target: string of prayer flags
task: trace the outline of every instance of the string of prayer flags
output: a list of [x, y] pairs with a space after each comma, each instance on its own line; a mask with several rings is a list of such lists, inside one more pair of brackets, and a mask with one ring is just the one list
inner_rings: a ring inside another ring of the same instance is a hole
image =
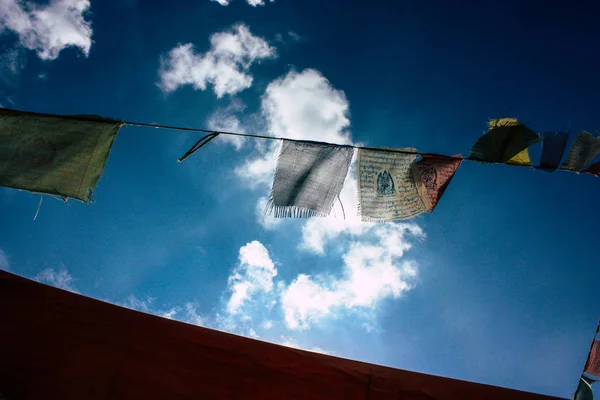
[[594, 400], [593, 390], [591, 386], [595, 381], [583, 375], [580, 378], [579, 384], [576, 391], [573, 395], [573, 400]]
[[593, 343], [583, 372], [600, 377], [600, 340], [594, 339]]
[[558, 168], [562, 159], [569, 135], [564, 132], [550, 132], [543, 134], [542, 150], [539, 168], [548, 172], [552, 172]]
[[111, 148], [122, 123], [115, 120], [92, 116], [86, 116], [66, 118], [42, 115], [0, 108], [0, 185], [25, 190], [77, 199], [87, 203], [91, 200], [91, 194], [102, 173]]
[[283, 140], [278, 160], [270, 199], [266, 211], [272, 213], [276, 218], [289, 217], [306, 218], [316, 216], [322, 217], [328, 216], [332, 209], [335, 201], [342, 189], [355, 149], [349, 146], [344, 146], [287, 140]]
[[470, 159], [487, 163], [502, 163], [525, 166], [531, 166], [529, 154], [527, 148], [531, 145], [541, 140], [539, 135], [516, 119], [512, 118], [493, 119], [489, 123], [489, 130], [475, 142], [471, 150]]
[[595, 176], [600, 177], [600, 162], [590, 166], [590, 167], [583, 171], [584, 172], [590, 174], [597, 175]]
[[415, 163], [416, 153], [416, 149], [399, 149], [414, 154], [410, 154], [371, 150], [360, 148], [358, 152], [358, 164], [357, 173], [359, 201], [359, 213], [363, 221], [380, 222], [385, 222], [410, 219], [432, 208], [427, 191], [421, 178], [419, 170]]
[[459, 154], [453, 157], [448, 157], [433, 155], [422, 155], [422, 159], [416, 163], [422, 181], [425, 186], [430, 203], [427, 211], [432, 212], [442, 196], [462, 162], [462, 158]]
[[565, 162], [560, 169], [565, 170], [569, 170], [575, 172], [580, 172], [588, 164], [600, 153], [600, 138], [596, 138], [590, 133], [584, 131], [575, 138], [573, 142], [569, 153]]

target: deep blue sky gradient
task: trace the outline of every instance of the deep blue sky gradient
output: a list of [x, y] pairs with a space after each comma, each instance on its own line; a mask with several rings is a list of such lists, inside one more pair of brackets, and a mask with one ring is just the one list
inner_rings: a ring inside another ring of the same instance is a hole
[[[157, 86], [160, 57], [179, 43], [193, 42], [199, 51], [207, 50], [209, 36], [240, 22], [278, 48], [279, 58], [253, 66], [254, 86], [238, 95], [254, 113], [269, 82], [293, 69], [316, 68], [349, 98], [352, 137], [371, 146], [415, 147], [422, 151], [467, 155], [472, 144], [484, 131], [489, 117], [517, 117], [537, 131], [567, 129], [574, 135], [584, 129], [594, 132], [600, 127], [599, 6], [597, 2], [562, 3], [507, 1], [420, 2], [280, 0], [255, 9], [238, 0], [225, 7], [206, 0], [127, 3], [92, 0], [91, 15], [94, 42], [88, 59], [68, 48], [53, 62], [41, 62], [32, 51], [23, 51], [26, 64], [17, 77], [1, 81], [0, 104], [24, 110], [68, 114], [90, 113], [130, 120], [194, 127], [204, 127], [206, 118], [217, 106], [226, 106], [230, 98], [217, 99], [212, 91], [196, 91], [187, 86], [167, 96]], [[600, 259], [597, 247], [600, 180], [591, 176], [464, 162], [434, 213], [416, 219], [428, 237], [409, 252], [420, 264], [419, 285], [400, 299], [385, 301], [378, 308], [378, 331], [368, 332], [348, 321], [293, 334], [304, 347], [319, 347], [339, 355], [386, 365], [567, 397], [575, 389], [599, 315]], [[175, 162], [199, 136], [160, 130], [126, 127], [118, 137], [91, 205], [45, 199], [37, 221], [32, 221], [40, 197], [0, 187], [0, 247], [8, 257], [13, 272], [30, 277], [47, 268], [66, 267], [83, 294], [120, 303], [131, 294], [141, 299], [151, 295], [164, 308], [192, 300], [208, 315], [218, 307], [240, 247], [255, 239], [263, 243], [279, 263], [279, 275], [288, 282], [300, 272], [337, 271], [340, 260], [334, 249], [323, 257], [295, 251], [302, 221], [287, 222], [280, 230], [267, 231], [255, 222], [255, 199], [249, 190], [237, 184], [232, 171], [250, 151], [236, 152], [229, 146], [210, 145], [184, 163]], [[14, 37], [5, 32], [0, 38], [0, 49], [15, 47]], [[276, 42], [276, 34], [300, 34], [301, 41]], [[533, 162], [539, 161], [539, 147], [532, 149]]]

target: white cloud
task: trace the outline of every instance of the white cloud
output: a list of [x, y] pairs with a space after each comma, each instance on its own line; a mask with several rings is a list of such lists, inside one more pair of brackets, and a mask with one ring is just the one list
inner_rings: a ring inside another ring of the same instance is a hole
[[[234, 99], [226, 108], [218, 108], [208, 117], [207, 122], [208, 129], [220, 132], [246, 133], [246, 129], [240, 120], [239, 114], [245, 110], [245, 106], [240, 100]], [[216, 143], [230, 143], [236, 150], [240, 150], [246, 142], [246, 138], [242, 136], [228, 135], [222, 135], [215, 139]]]
[[7, 51], [0, 55], [0, 71], [2, 71], [3, 78], [4, 78], [8, 81], [12, 80], [23, 68], [25, 64], [25, 60], [19, 49], [14, 48]]
[[277, 274], [277, 270], [269, 255], [268, 251], [259, 241], [253, 241], [240, 248], [239, 254], [239, 263], [232, 273], [228, 281], [228, 285], [231, 295], [227, 305], [227, 311], [231, 314], [236, 314], [240, 309], [254, 294], [262, 292], [268, 293], [273, 290], [273, 279]]
[[181, 44], [171, 50], [166, 58], [162, 58], [159, 72], [160, 78], [160, 87], [166, 92], [171, 92], [184, 85], [191, 85], [198, 90], [206, 90], [208, 83], [212, 84], [216, 95], [220, 98], [227, 94], [234, 94], [248, 88], [252, 85], [253, 77], [248, 73], [252, 64], [263, 59], [276, 58], [276, 50], [263, 39], [252, 34], [247, 26], [239, 24], [233, 27], [230, 31], [213, 34], [210, 39], [211, 47], [205, 54], [197, 54], [191, 43]]
[[39, 282], [43, 283], [62, 289], [70, 291], [76, 293], [80, 292], [74, 288], [74, 280], [73, 278], [64, 267], [61, 267], [57, 269], [49, 268], [44, 270], [37, 274], [33, 279]]
[[272, 230], [276, 228], [281, 225], [285, 220], [281, 218], [276, 218], [269, 214], [266, 214], [265, 212], [268, 202], [268, 198], [264, 196], [259, 198], [256, 205], [256, 215], [258, 223], [265, 229]]
[[[347, 130], [350, 124], [348, 117], [349, 105], [343, 92], [335, 89], [325, 77], [314, 69], [307, 69], [301, 72], [291, 71], [285, 76], [275, 80], [269, 84], [263, 97], [261, 109], [265, 120], [268, 132], [274, 136], [307, 140], [316, 140], [342, 144], [350, 144], [350, 136]], [[257, 142], [256, 155], [246, 160], [236, 171], [238, 175], [246, 185], [254, 188], [261, 187], [269, 187], [272, 182], [280, 145], [279, 141], [274, 141], [265, 146], [263, 142]]]
[[[374, 319], [377, 306], [383, 299], [396, 299], [416, 284], [417, 262], [402, 260], [403, 254], [410, 248], [409, 237], [424, 237], [421, 229], [413, 224], [385, 224], [363, 223], [357, 213], [357, 194], [356, 163], [354, 159], [340, 196], [342, 205], [336, 203], [331, 217], [309, 219], [303, 223], [299, 249], [324, 256], [326, 247], [333, 241], [343, 251], [341, 271], [337, 274], [330, 272], [314, 275], [300, 274], [289, 284], [281, 283], [276, 297], [284, 313], [286, 326], [290, 329], [308, 329], [313, 323], [326, 319], [351, 314], [362, 319], [364, 328], [371, 331], [375, 325]], [[328, 80], [316, 70], [307, 69], [301, 72], [293, 71], [269, 84], [262, 99], [262, 113], [269, 133], [273, 135], [306, 140], [315, 140], [343, 144], [352, 143], [349, 127], [349, 103], [344, 93], [334, 88]], [[267, 190], [272, 182], [279, 146], [278, 141], [266, 145], [257, 145], [256, 153], [235, 170], [246, 186]], [[262, 212], [268, 199], [263, 195], [257, 201], [257, 215], [259, 223], [266, 229], [275, 229], [281, 224], [267, 219]]]
[[350, 144], [350, 135], [346, 130], [350, 124], [348, 117], [349, 104], [343, 91], [336, 90], [326, 78], [319, 72], [313, 69], [306, 69], [302, 72], [290, 71], [285, 77], [277, 79], [269, 84], [262, 100], [262, 111], [268, 122], [270, 133], [296, 139], [316, 140], [334, 143], [345, 144]]
[[356, 311], [363, 315], [370, 316], [380, 301], [389, 298], [396, 298], [413, 287], [417, 274], [417, 264], [413, 261], [402, 260], [402, 255], [411, 247], [409, 237], [422, 237], [422, 231], [417, 226], [410, 224], [396, 224], [386, 227], [382, 227], [372, 230], [373, 242], [364, 237], [359, 241], [351, 241], [346, 252], [342, 257], [344, 262], [341, 277], [333, 277], [327, 274], [312, 276], [301, 273], [283, 292], [281, 298], [287, 327], [291, 329], [307, 329], [313, 323], [327, 317], [337, 317], [337, 312]]
[[0, 250], [0, 270], [3, 270], [8, 271], [9, 269], [9, 263], [8, 258], [5, 252], [1, 249]]
[[305, 350], [313, 352], [318, 353], [329, 355], [333, 355], [333, 353], [331, 352], [326, 351], [319, 347], [305, 348], [297, 343], [293, 338], [283, 336], [279, 340], [274, 342], [276, 343], [286, 347]]
[[87, 58], [91, 47], [92, 28], [89, 21], [85, 21], [85, 15], [90, 6], [90, 0], [50, 0], [48, 4], [42, 6], [31, 2], [23, 2], [19, 0], [0, 0], [0, 32], [4, 30], [10, 30], [18, 36], [20, 44], [25, 48], [36, 51], [39, 57], [44, 60], [55, 60], [62, 50], [71, 46], [79, 48]]
[[[262, 0], [246, 0], [247, 4], [252, 6], [255, 7], [261, 5], [259, 6], [264, 6], [266, 1]], [[225, 6], [229, 5], [230, 1], [231, 0], [211, 0], [223, 6]], [[270, 0], [270, 2], [274, 2], [274, 0]]]

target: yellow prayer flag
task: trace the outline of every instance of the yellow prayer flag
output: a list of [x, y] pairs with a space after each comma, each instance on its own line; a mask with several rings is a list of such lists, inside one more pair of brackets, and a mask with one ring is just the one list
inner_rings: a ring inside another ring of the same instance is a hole
[[529, 153], [527, 148], [526, 148], [510, 159], [506, 162], [506, 164], [523, 166], [530, 166], [532, 165], [530, 159]]

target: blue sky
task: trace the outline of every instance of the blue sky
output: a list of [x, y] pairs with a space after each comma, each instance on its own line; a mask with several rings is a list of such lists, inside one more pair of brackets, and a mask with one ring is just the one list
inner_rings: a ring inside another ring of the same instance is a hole
[[[599, 257], [595, 248], [600, 181], [593, 176], [464, 162], [434, 213], [399, 224], [362, 224], [356, 215], [356, 179], [351, 171], [341, 195], [347, 218], [336, 208], [331, 219], [278, 220], [263, 217], [262, 210], [269, 193], [277, 147], [272, 142], [219, 138], [183, 163], [176, 162], [200, 135], [126, 126], [120, 132], [91, 205], [45, 198], [36, 221], [32, 221], [40, 196], [0, 187], [0, 268], [134, 309], [270, 341], [396, 367], [566, 397], [575, 389], [598, 318]], [[537, 131], [568, 129], [573, 134], [599, 128], [598, 4], [549, 7], [543, 2], [419, 2], [280, 0], [252, 5], [252, 0], [183, 0], [166, 4], [128, 0], [52, 0], [38, 4], [5, 0], [0, 3], [0, 105], [24, 110], [68, 114], [90, 113], [136, 121], [388, 147], [415, 147], [424, 152], [465, 155], [485, 129], [488, 118], [517, 117]], [[539, 146], [531, 149], [533, 162], [539, 159]]]

